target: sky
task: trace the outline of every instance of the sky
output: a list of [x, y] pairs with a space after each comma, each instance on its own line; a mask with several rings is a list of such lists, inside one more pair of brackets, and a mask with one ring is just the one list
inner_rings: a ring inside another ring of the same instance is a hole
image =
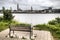
[[58, 8], [56, 9], [60, 8], [60, 4], [59, 6], [60, 0], [0, 0], [0, 8], [1, 10], [4, 5], [4, 7], [10, 9], [8, 8], [12, 7], [12, 9], [16, 9], [18, 8], [16, 7], [18, 3], [20, 7], [20, 8], [24, 10], [25, 9], [30, 9], [32, 5], [33, 9], [37, 9], [37, 10], [41, 9], [45, 9], [49, 7], [56, 8]]

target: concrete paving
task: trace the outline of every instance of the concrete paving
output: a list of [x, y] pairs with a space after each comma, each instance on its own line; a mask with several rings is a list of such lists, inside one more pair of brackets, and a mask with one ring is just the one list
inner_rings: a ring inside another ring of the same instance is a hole
[[34, 39], [37, 40], [53, 40], [53, 38], [50, 32], [49, 31], [45, 31], [41, 30], [42, 31], [36, 30], [35, 30], [32, 32], [38, 36]]
[[[28, 39], [25, 40], [29, 40], [29, 35], [30, 37], [29, 32], [17, 31], [16, 30], [14, 36], [16, 37], [12, 38], [7, 37], [10, 35], [8, 35], [9, 33], [9, 29], [7, 29], [1, 32], [0, 33], [0, 40], [23, 40], [20, 38], [24, 37]], [[42, 31], [37, 30], [33, 30], [33, 34], [32, 38], [36, 40], [53, 40], [53, 38], [50, 32], [48, 31], [44, 31], [40, 30]], [[13, 35], [12, 33], [11, 35]]]

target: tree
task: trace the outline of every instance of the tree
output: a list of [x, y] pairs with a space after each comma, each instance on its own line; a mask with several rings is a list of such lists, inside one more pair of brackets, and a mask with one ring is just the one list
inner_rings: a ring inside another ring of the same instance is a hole
[[3, 10], [3, 19], [6, 20], [11, 21], [12, 20], [14, 16], [12, 14], [11, 10], [6, 9], [8, 10], [6, 10], [4, 6], [2, 10]]

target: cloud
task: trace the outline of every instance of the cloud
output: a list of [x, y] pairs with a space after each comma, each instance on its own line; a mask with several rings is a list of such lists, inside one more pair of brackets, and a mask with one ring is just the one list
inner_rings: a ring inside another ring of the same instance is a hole
[[[31, 6], [29, 7], [34, 6], [36, 6], [33, 8], [38, 8], [36, 9], [42, 8], [40, 9], [45, 8], [52, 6], [53, 4], [51, 1], [47, 0], [14, 0], [15, 4], [18, 3], [21, 5], [26, 6]], [[36, 7], [37, 6], [39, 7]]]
[[[25, 8], [26, 10], [27, 5], [29, 7], [33, 6], [34, 8], [38, 9], [42, 8], [41, 9], [50, 7], [50, 6], [54, 8], [59, 8], [60, 7], [59, 2], [60, 4], [60, 0], [7, 0], [9, 1], [5, 0], [0, 0], [0, 7], [5, 6], [7, 8], [11, 6], [13, 9], [16, 9], [17, 2], [23, 10]], [[14, 8], [14, 6], [15, 6], [15, 7]], [[27, 7], [27, 9], [28, 9], [28, 8]]]
[[49, 0], [53, 3], [53, 7], [56, 8], [60, 8], [60, 0]]

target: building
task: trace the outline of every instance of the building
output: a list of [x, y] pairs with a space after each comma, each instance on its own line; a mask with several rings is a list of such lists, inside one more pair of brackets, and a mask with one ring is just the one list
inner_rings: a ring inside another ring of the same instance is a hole
[[21, 10], [23, 9], [19, 8], [19, 4], [17, 4], [17, 10], [12, 11], [15, 13], [18, 13], [23, 11]]
[[53, 9], [53, 13], [60, 13], [60, 9]]
[[17, 4], [17, 11], [21, 11], [23, 10], [19, 8], [19, 4]]
[[52, 7], [50, 7], [47, 9], [42, 10], [43, 13], [53, 13], [53, 11]]

